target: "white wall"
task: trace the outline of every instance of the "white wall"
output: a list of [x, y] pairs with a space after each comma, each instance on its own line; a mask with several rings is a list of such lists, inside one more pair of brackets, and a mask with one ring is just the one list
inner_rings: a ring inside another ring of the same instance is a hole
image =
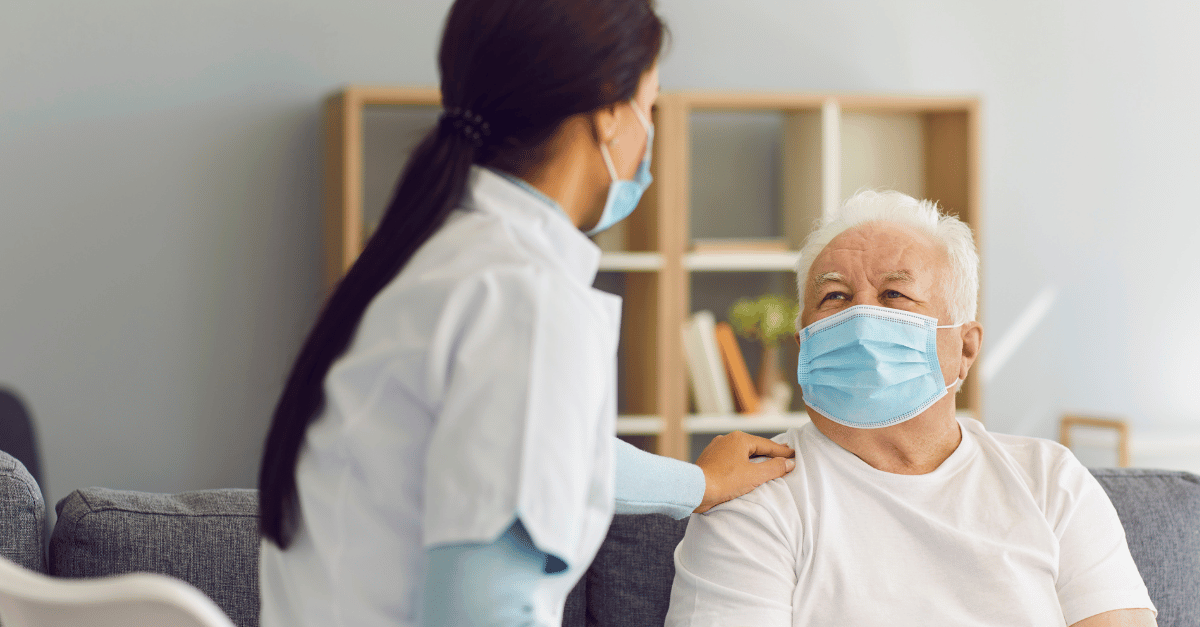
[[[202, 3], [118, 0], [99, 4], [6, 0], [0, 20], [0, 381], [18, 389], [37, 413], [52, 500], [87, 485], [163, 491], [254, 484], [261, 439], [287, 367], [319, 304], [319, 107], [322, 97], [346, 82], [436, 84], [434, 54], [447, 1], [222, 0]], [[1067, 410], [1128, 416], [1145, 443], [1200, 433], [1200, 337], [1194, 313], [1200, 306], [1200, 208], [1190, 182], [1200, 169], [1200, 87], [1193, 61], [1200, 57], [1200, 6], [1183, 0], [1132, 4], [1070, 0], [967, 2], [959, 0], [665, 0], [658, 5], [672, 27], [674, 44], [662, 67], [663, 88], [960, 93], [980, 94], [985, 100], [984, 323], [991, 343], [1004, 337], [1037, 294], [1048, 287], [1056, 297], [1046, 315], [987, 385], [985, 411], [992, 429], [1051, 436], [1059, 413]], [[1144, 448], [1139, 461], [1154, 461], [1154, 451]]]

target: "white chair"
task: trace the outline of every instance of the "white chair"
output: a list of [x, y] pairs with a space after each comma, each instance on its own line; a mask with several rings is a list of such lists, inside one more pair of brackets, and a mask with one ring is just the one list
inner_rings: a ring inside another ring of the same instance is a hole
[[234, 627], [232, 622], [216, 604], [199, 590], [187, 583], [164, 575], [148, 573], [137, 573], [94, 579], [56, 579], [31, 571], [0, 557], [0, 623], [5, 627], [56, 627], [60, 626], [117, 627], [141, 626], [152, 627]]

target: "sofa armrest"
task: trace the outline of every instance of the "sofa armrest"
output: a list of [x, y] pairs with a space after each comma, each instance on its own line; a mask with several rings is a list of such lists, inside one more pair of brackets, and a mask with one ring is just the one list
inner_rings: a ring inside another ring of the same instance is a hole
[[55, 576], [79, 578], [97, 577], [141, 571], [170, 575], [192, 584], [211, 598], [241, 627], [257, 627], [259, 620], [258, 556], [259, 546], [257, 491], [240, 489], [207, 490], [174, 494], [158, 494], [90, 488], [73, 492], [57, 504], [58, 519], [50, 543], [50, 573]]
[[45, 574], [47, 570], [45, 544], [46, 521], [44, 500], [41, 489], [36, 481], [21, 462], [7, 453], [0, 451], [0, 555], [27, 569]]

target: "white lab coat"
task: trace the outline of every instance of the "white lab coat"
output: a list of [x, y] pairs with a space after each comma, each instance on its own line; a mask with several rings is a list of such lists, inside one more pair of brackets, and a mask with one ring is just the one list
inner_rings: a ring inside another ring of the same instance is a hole
[[296, 470], [302, 524], [287, 552], [264, 540], [260, 560], [263, 627], [415, 625], [425, 572], [425, 548], [439, 544], [493, 541], [519, 516], [537, 547], [567, 563], [567, 571], [546, 579], [535, 600], [538, 624], [559, 624], [562, 603], [603, 542], [613, 509], [613, 438], [616, 407], [615, 369], [621, 299], [592, 288], [601, 253], [559, 210], [488, 169], [473, 167], [462, 205], [370, 305], [349, 348], [325, 377], [325, 410], [309, 430]]

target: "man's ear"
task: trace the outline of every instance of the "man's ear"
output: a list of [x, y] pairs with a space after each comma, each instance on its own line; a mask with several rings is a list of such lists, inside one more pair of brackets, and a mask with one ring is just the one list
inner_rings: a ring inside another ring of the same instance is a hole
[[800, 342], [801, 342], [800, 338], [800, 334], [801, 333], [797, 332], [794, 335], [794, 339], [798, 347], [800, 346]]
[[960, 370], [958, 376], [959, 380], [964, 380], [973, 364], [977, 359], [982, 346], [982, 339], [983, 333], [982, 326], [977, 322], [971, 321], [964, 324], [961, 329], [962, 345], [962, 358], [960, 362]]

